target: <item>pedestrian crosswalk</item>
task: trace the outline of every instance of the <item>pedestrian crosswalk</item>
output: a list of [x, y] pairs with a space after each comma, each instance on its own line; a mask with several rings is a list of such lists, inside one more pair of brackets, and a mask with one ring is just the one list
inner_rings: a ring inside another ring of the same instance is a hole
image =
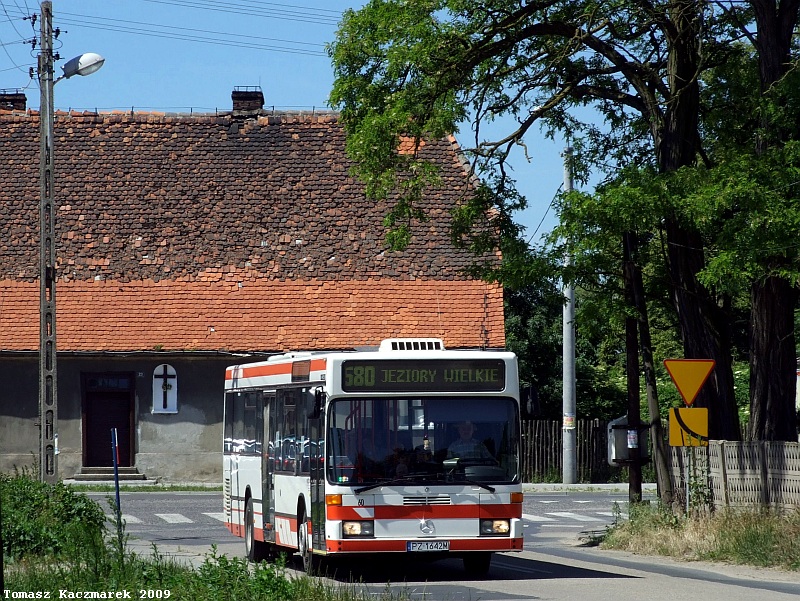
[[[157, 520], [143, 518], [139, 516], [125, 513], [122, 513], [121, 517], [124, 522], [129, 525], [138, 524], [143, 524], [147, 522], [151, 522], [171, 524], [189, 524], [203, 522], [209, 523], [208, 520], [195, 516], [192, 518], [179, 513], [156, 513], [152, 514]], [[226, 515], [222, 512], [204, 512], [199, 515], [204, 516], [212, 521], [220, 522], [224, 522]], [[116, 516], [112, 514], [107, 514], [107, 519], [112, 522], [116, 522]]]
[[586, 513], [580, 513], [564, 511], [555, 511], [542, 514], [532, 514], [524, 513], [522, 516], [525, 521], [544, 524], [557, 523], [562, 524], [572, 522], [576, 524], [583, 524], [591, 522], [598, 523], [610, 523], [617, 519], [627, 519], [627, 515], [623, 513], [616, 513], [609, 511], [597, 511]]
[[[627, 515], [623, 513], [617, 513], [610, 511], [591, 511], [582, 513], [567, 511], [553, 511], [535, 514], [523, 513], [522, 517], [524, 521], [546, 525], [563, 525], [569, 523], [580, 525], [591, 523], [610, 523], [617, 519], [627, 519]], [[129, 525], [137, 525], [159, 523], [170, 524], [223, 523], [226, 515], [222, 512], [203, 512], [190, 517], [179, 513], [154, 513], [147, 516], [122, 513], [122, 520]], [[116, 518], [113, 514], [107, 514], [108, 521], [115, 522]]]

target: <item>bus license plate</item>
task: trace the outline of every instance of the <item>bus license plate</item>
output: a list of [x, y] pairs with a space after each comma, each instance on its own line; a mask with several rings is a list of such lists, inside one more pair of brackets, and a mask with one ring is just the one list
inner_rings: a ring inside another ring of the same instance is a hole
[[449, 551], [449, 541], [407, 541], [407, 552], [444, 551]]

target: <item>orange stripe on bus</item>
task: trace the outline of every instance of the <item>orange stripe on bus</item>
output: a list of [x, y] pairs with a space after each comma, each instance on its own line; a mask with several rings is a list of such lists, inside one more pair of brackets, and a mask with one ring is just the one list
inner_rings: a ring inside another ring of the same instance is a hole
[[[521, 518], [521, 506], [517, 504], [501, 505], [503, 504], [482, 505], [472, 504], [472, 505], [422, 506], [375, 506], [369, 508], [374, 510], [374, 519], [394, 519], [477, 518]], [[362, 513], [364, 508], [352, 506], [327, 506], [327, 517], [331, 520], [356, 520], [373, 519], [363, 517]]]
[[[292, 361], [284, 363], [280, 363], [261, 365], [250, 367], [246, 366], [238, 368], [236, 377], [240, 379], [245, 378], [284, 375], [291, 375], [292, 371]], [[326, 369], [326, 359], [312, 359], [310, 363], [310, 371], [320, 371]], [[230, 380], [234, 379], [233, 374], [234, 369], [226, 369], [226, 380]]]

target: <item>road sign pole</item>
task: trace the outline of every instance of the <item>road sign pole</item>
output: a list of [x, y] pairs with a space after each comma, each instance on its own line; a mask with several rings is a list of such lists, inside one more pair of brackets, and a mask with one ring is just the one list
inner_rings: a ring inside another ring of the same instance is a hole
[[693, 449], [690, 447], [688, 460], [686, 463], [686, 473], [685, 477], [686, 493], [686, 513], [688, 516], [690, 505], [690, 497], [691, 493], [690, 480], [690, 465], [692, 461], [693, 453]]

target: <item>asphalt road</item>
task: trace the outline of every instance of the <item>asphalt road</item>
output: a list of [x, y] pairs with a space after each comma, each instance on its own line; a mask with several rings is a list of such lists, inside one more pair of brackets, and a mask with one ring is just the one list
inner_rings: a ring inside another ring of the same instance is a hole
[[[694, 600], [698, 599], [734, 601], [776, 601], [800, 598], [800, 574], [694, 562], [677, 562], [670, 559], [607, 551], [582, 543], [616, 519], [626, 519], [627, 493], [623, 490], [569, 491], [541, 490], [526, 492], [524, 504], [525, 547], [523, 553], [496, 554], [488, 578], [484, 580], [471, 579], [464, 571], [461, 560], [419, 562], [393, 557], [391, 562], [362, 560], [345, 565], [333, 562], [328, 567], [330, 580], [344, 583], [359, 582], [358, 586], [377, 596], [392, 582], [392, 591], [404, 590], [410, 599], [427, 601], [444, 600], [453, 601], [472, 600], [491, 601], [533, 599], [573, 600], [584, 597], [593, 601]], [[244, 557], [244, 541], [231, 535], [222, 524], [222, 493], [189, 492], [185, 493], [136, 492], [121, 494], [121, 504], [131, 548], [143, 554], [150, 554], [155, 544], [160, 553], [197, 564], [215, 544], [219, 553], [237, 557]], [[289, 567], [300, 568], [296, 557]], [[95, 498], [109, 496], [92, 493]]]

